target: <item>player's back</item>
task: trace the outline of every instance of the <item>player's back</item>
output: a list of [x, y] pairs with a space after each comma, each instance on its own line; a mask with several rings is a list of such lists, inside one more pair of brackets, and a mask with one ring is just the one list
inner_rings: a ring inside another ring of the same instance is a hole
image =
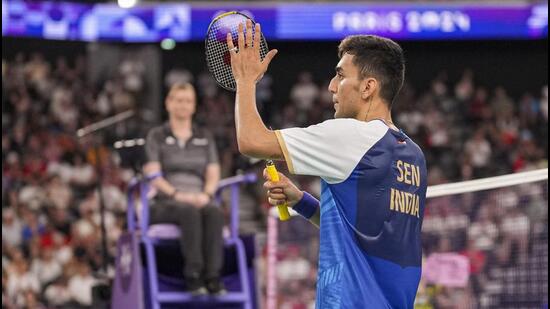
[[427, 180], [425, 159], [419, 147], [402, 132], [391, 130], [381, 119], [367, 122], [347, 118], [329, 120], [304, 128], [292, 128], [281, 130], [276, 133], [289, 169], [293, 174], [320, 176], [322, 180], [319, 264], [316, 307], [326, 309], [351, 308], [412, 308], [421, 273], [421, 254], [420, 231], [423, 214]]
[[424, 157], [419, 147], [402, 132], [389, 129], [382, 121], [376, 120], [366, 123], [353, 120], [347, 121], [355, 121], [353, 134], [347, 134], [344, 138], [357, 147], [363, 147], [363, 155], [354, 157], [343, 154], [347, 161], [344, 165], [354, 165], [345, 181], [322, 180], [319, 277], [317, 302], [318, 308], [412, 308], [421, 273], [421, 249], [420, 234], [427, 183], [427, 171]]

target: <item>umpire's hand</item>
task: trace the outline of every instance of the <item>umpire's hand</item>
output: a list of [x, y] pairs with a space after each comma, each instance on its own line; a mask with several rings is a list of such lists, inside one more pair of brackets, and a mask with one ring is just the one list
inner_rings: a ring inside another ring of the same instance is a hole
[[268, 201], [271, 205], [276, 206], [282, 204], [286, 201], [289, 207], [293, 207], [297, 203], [300, 201], [304, 193], [299, 189], [283, 174], [279, 173], [279, 182], [271, 182], [266, 168], [263, 170], [263, 176], [266, 181], [263, 186], [267, 189]]

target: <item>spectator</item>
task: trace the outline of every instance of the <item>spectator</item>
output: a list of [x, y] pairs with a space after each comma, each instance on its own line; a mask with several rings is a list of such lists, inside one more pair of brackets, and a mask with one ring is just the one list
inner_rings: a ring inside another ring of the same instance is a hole
[[55, 279], [62, 274], [62, 267], [58, 260], [55, 259], [53, 248], [49, 247], [43, 247], [40, 252], [40, 258], [33, 261], [31, 266], [31, 270], [37, 277], [42, 287], [46, 285], [46, 284], [51, 282]]
[[455, 97], [461, 102], [465, 102], [469, 100], [472, 96], [474, 92], [473, 71], [470, 69], [466, 69], [468, 70], [465, 70], [460, 80], [456, 85], [455, 88]]
[[44, 223], [40, 220], [37, 213], [33, 210], [25, 209], [23, 212], [23, 228], [22, 232], [24, 241], [30, 241], [32, 238], [42, 236], [45, 232], [45, 227]]
[[517, 251], [520, 261], [526, 261], [528, 252], [530, 228], [530, 222], [528, 217], [523, 213], [521, 209], [517, 207], [510, 207], [502, 221], [501, 226], [502, 234], [504, 238], [505, 246], [508, 252], [504, 253], [508, 256], [504, 256], [503, 258], [504, 262], [513, 257], [511, 255], [512, 246], [517, 246]]
[[436, 308], [445, 309], [466, 309], [475, 308], [475, 303], [470, 291], [468, 288], [457, 288], [441, 287], [441, 291], [435, 297], [435, 302]]
[[295, 281], [306, 280], [309, 274], [311, 266], [309, 262], [305, 259], [300, 251], [299, 246], [291, 245], [286, 248], [285, 253], [285, 257], [278, 263], [277, 267], [277, 271], [278, 279], [281, 280], [282, 284], [285, 284], [285, 282]]
[[79, 262], [76, 266], [76, 273], [68, 282], [68, 291], [71, 297], [71, 299], [79, 305], [88, 306], [92, 305], [92, 288], [96, 282], [96, 280], [91, 274], [89, 265], [85, 263]]
[[11, 207], [7, 208], [2, 208], [2, 243], [5, 243], [10, 246], [17, 247], [22, 243], [22, 235], [23, 227], [20, 221]]
[[485, 132], [483, 128], [479, 128], [476, 132], [474, 136], [470, 140], [466, 142], [465, 147], [465, 152], [467, 159], [473, 167], [473, 175], [477, 178], [485, 177], [489, 175], [489, 162], [491, 158], [492, 151], [491, 146], [485, 137]]
[[318, 98], [320, 92], [318, 86], [313, 83], [313, 78], [310, 72], [301, 72], [298, 77], [298, 83], [292, 87], [290, 94], [290, 98], [295, 105], [297, 109], [298, 113], [298, 120], [301, 124], [306, 122], [305, 116], [306, 118], [307, 113], [313, 106], [314, 101]]
[[13, 258], [12, 266], [7, 270], [8, 274], [7, 288], [7, 296], [16, 304], [21, 307], [25, 305], [25, 293], [30, 290], [34, 293], [38, 293], [40, 289], [40, 283], [36, 275], [30, 272], [28, 262], [23, 256], [20, 251], [16, 251]]
[[38, 299], [37, 293], [31, 290], [28, 290], [24, 292], [24, 305], [23, 309], [46, 309], [46, 308]]
[[50, 179], [46, 185], [46, 196], [50, 203], [51, 202], [53, 207], [60, 209], [67, 209], [72, 200], [72, 191], [66, 183], [62, 181], [60, 177], [54, 174]]
[[475, 249], [484, 251], [485, 252], [489, 252], [494, 249], [497, 239], [499, 235], [499, 231], [497, 225], [491, 220], [489, 207], [485, 205], [481, 205], [478, 215], [477, 219], [473, 222], [468, 230], [468, 237], [473, 243], [471, 244]]
[[61, 307], [71, 302], [71, 293], [68, 288], [67, 277], [64, 273], [63, 275], [59, 277], [53, 282], [45, 288], [44, 297], [48, 304], [52, 306]]
[[470, 265], [470, 272], [473, 288], [476, 293], [480, 293], [482, 289], [483, 283], [486, 279], [484, 276], [487, 259], [487, 254], [483, 251], [476, 248], [475, 239], [470, 238], [467, 242], [466, 248], [460, 253], [467, 257], [469, 261]]

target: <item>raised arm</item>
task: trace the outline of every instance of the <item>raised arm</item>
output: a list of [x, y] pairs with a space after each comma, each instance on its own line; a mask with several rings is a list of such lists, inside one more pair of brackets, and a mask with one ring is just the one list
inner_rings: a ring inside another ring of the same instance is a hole
[[231, 33], [227, 34], [227, 42], [231, 56], [231, 65], [233, 74], [237, 85], [235, 111], [235, 115], [237, 138], [239, 150], [242, 154], [252, 157], [266, 159], [283, 159], [283, 155], [281, 149], [274, 131], [268, 129], [263, 122], [258, 112], [256, 105], [256, 83], [260, 80], [267, 69], [269, 64], [277, 52], [277, 50], [271, 50], [262, 62], [260, 55], [260, 36], [261, 32], [260, 25], [256, 23], [255, 33], [254, 38], [252, 34], [252, 23], [247, 20], [246, 27], [246, 39], [245, 37], [243, 24], [239, 25], [238, 34], [238, 48], [234, 46]]

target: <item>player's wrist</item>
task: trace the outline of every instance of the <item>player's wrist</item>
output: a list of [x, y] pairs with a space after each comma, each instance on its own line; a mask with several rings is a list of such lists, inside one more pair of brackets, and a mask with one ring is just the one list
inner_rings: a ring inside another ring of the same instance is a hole
[[237, 80], [236, 83], [238, 89], [246, 89], [244, 88], [254, 89], [256, 86], [256, 81], [253, 79], [244, 78]]
[[295, 211], [305, 218], [309, 219], [316, 213], [317, 209], [319, 206], [319, 201], [316, 199], [310, 194], [304, 191], [303, 190], [303, 195], [301, 199], [292, 207]]
[[288, 205], [289, 207], [293, 207], [297, 204], [302, 200], [305, 193], [305, 191], [299, 191], [295, 198], [291, 200], [288, 200]]

